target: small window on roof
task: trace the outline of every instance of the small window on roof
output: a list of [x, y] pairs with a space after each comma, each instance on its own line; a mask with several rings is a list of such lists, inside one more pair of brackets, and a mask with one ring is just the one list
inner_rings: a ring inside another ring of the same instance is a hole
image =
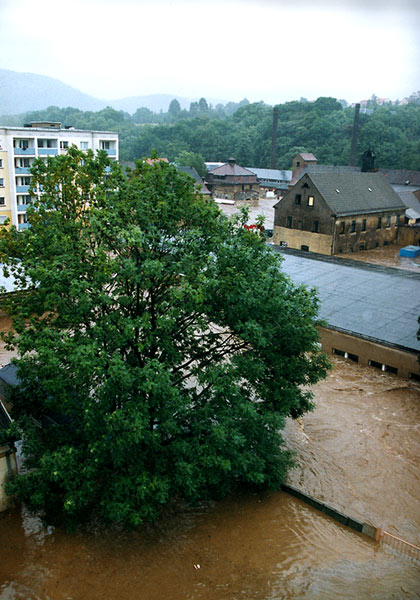
[[369, 187], [368, 190], [370, 192], [372, 192], [372, 188]]

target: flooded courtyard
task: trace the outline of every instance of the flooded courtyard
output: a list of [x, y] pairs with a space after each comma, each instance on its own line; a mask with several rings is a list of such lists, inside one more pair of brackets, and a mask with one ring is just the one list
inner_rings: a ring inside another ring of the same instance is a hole
[[[3, 552], [0, 568], [0, 600], [92, 600], [122, 598], [129, 600], [206, 600], [303, 598], [307, 599], [366, 598], [379, 599], [420, 598], [420, 565], [341, 525], [327, 516], [283, 492], [240, 494], [211, 505], [187, 509], [165, 517], [159, 524], [130, 532], [92, 529], [71, 534], [57, 529], [44, 529], [39, 521], [18, 508], [0, 515], [0, 536]], [[285, 434], [288, 446], [296, 450], [296, 468], [290, 472], [289, 483], [355, 518], [383, 528], [416, 545], [420, 545], [420, 472], [418, 459], [420, 452], [420, 388], [419, 384], [333, 357], [334, 368], [328, 379], [314, 387], [317, 408], [299, 422], [289, 421]]]

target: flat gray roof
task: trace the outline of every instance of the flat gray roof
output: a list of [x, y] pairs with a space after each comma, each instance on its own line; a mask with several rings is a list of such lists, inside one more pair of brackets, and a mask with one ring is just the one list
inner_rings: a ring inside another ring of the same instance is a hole
[[303, 283], [310, 287], [316, 287], [321, 301], [320, 317], [329, 323], [332, 328], [337, 328], [387, 345], [400, 346], [413, 351], [420, 351], [420, 343], [417, 339], [416, 334], [419, 327], [417, 320], [420, 314], [420, 273], [332, 257], [328, 257], [317, 254], [302, 253], [273, 246], [284, 257], [283, 270], [296, 283]]

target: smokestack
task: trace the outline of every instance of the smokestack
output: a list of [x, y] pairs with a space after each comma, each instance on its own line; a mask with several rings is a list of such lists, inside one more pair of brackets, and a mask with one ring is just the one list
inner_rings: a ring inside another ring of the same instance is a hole
[[357, 141], [358, 135], [359, 117], [360, 105], [358, 102], [355, 107], [355, 111], [353, 125], [352, 137], [349, 166], [355, 166], [356, 158]]
[[270, 168], [275, 170], [276, 164], [276, 154], [277, 138], [278, 116], [278, 107], [274, 107], [273, 112], [272, 138]]

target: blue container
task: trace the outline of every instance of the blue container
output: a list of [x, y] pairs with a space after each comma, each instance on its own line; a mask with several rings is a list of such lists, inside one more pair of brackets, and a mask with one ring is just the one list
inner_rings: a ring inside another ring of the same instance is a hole
[[413, 258], [419, 255], [420, 255], [420, 247], [418, 246], [410, 245], [400, 249], [400, 256], [402, 257], [406, 257]]

